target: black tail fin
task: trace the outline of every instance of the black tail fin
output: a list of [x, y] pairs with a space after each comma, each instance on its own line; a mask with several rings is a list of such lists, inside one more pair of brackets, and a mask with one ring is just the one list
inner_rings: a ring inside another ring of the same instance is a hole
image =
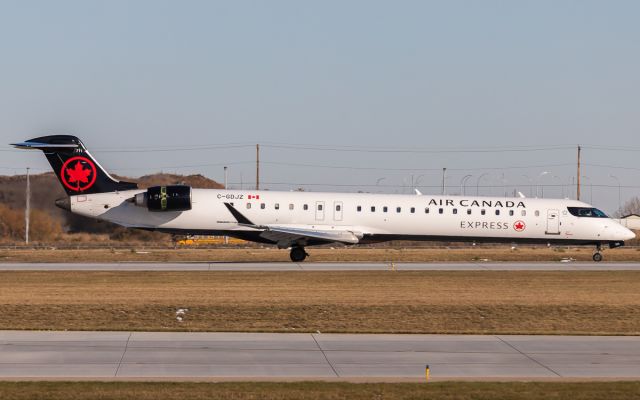
[[31, 139], [21, 143], [12, 144], [18, 148], [42, 150], [50, 163], [55, 173], [68, 195], [101, 193], [137, 189], [137, 184], [119, 181], [110, 176], [90, 154], [82, 143], [77, 137], [68, 135], [53, 135]]

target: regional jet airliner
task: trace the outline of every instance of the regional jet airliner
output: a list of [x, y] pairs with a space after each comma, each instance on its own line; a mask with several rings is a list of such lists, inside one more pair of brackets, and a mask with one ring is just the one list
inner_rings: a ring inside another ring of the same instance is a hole
[[201, 189], [180, 185], [159, 186], [141, 189], [134, 183], [120, 181], [109, 175], [91, 155], [77, 137], [66, 135], [55, 135], [36, 138], [13, 145], [19, 148], [42, 150], [69, 196], [56, 201], [56, 205], [73, 213], [111, 222], [127, 227], [178, 234], [205, 235], [224, 235], [256, 242], [273, 244], [282, 249], [290, 249], [291, 261], [301, 262], [308, 256], [304, 247], [332, 243], [351, 245], [397, 240], [529, 243], [594, 246], [593, 261], [602, 261], [602, 246], [614, 248], [635, 237], [634, 233], [611, 219], [603, 212], [581, 201], [565, 199], [373, 194], [363, 193], [328, 193]]

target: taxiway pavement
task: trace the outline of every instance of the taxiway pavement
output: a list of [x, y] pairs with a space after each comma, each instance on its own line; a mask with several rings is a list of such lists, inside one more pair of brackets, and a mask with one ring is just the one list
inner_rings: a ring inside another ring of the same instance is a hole
[[287, 262], [283, 263], [271, 262], [194, 262], [176, 263], [154, 262], [121, 262], [119, 263], [0, 263], [0, 271], [26, 270], [67, 271], [370, 271], [394, 269], [408, 271], [482, 271], [486, 270], [495, 271], [508, 270], [521, 271], [604, 271], [625, 270], [640, 271], [640, 263], [572, 262], [539, 263], [533, 262], [477, 262], [455, 263], [390, 263], [356, 262], [358, 263], [345, 262], [341, 263], [337, 262], [317, 263], [309, 262], [299, 263]]
[[202, 380], [253, 379], [285, 380], [306, 379], [371, 380], [424, 380], [428, 363], [432, 379], [640, 379], [640, 337], [564, 336], [523, 336], [323, 334], [110, 332], [64, 332], [0, 331], [0, 379], [161, 379], [174, 380], [191, 379]]

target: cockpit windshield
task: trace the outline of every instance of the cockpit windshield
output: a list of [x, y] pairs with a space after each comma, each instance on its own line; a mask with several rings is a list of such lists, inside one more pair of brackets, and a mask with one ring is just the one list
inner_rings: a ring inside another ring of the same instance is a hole
[[577, 207], [568, 207], [568, 211], [573, 215], [579, 217], [603, 218], [609, 218], [604, 212], [600, 210], [595, 208]]

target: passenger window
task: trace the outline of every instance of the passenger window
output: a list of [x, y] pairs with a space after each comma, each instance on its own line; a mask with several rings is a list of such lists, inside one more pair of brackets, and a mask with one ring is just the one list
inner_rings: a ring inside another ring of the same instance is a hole
[[428, 214], [429, 212], [429, 208], [427, 208], [429, 207], [425, 208], [425, 213]]
[[539, 218], [540, 214], [539, 210], [536, 210], [534, 214], [537, 218], [538, 216]]
[[340, 211], [341, 210], [341, 206], [340, 205], [336, 205], [336, 211]]
[[308, 210], [308, 205], [306, 204], [303, 205], [303, 210]]
[[524, 216], [522, 217], [526, 216], [526, 210], [522, 210], [521, 212], [521, 216]]
[[514, 216], [514, 210], [509, 210], [509, 216]]
[[496, 216], [500, 215], [500, 210], [498, 209], [495, 210], [495, 214]]
[[371, 212], [375, 212], [376, 208], [375, 206], [371, 206]]
[[415, 213], [415, 207], [411, 207], [410, 210], [411, 213]]
[[439, 208], [439, 214], [443, 214], [443, 208]]
[[457, 208], [454, 208], [453, 210], [453, 214], [457, 214]]
[[279, 210], [279, 203], [275, 203], [275, 209], [278, 210]]
[[485, 215], [486, 214], [486, 210], [485, 209], [481, 209], [481, 215]]
[[386, 212], [388, 211], [388, 207], [386, 206], [383, 207], [383, 212], [387, 213]]
[[401, 211], [401, 207], [397, 207], [396, 209], [397, 213], [400, 213]]
[[361, 212], [362, 208], [361, 206], [357, 206], [357, 211], [360, 212]]
[[294, 204], [289, 204], [289, 210], [294, 210]]
[[251, 203], [247, 203], [246, 206], [247, 209], [251, 209]]
[[317, 210], [320, 211], [324, 210], [323, 209], [323, 205], [322, 204], [318, 204], [317, 206]]
[[261, 209], [265, 209], [266, 206], [265, 203], [261, 203], [260, 207]]
[[467, 209], [467, 214], [470, 215], [472, 214], [472, 209]]

